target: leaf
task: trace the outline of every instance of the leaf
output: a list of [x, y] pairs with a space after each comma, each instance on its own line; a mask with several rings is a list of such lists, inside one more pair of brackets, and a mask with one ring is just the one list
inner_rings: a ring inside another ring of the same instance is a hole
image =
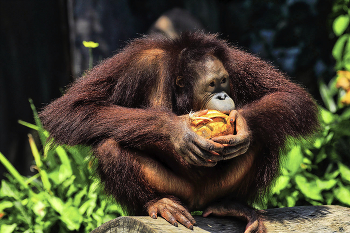
[[21, 120], [18, 120], [18, 123], [29, 128], [33, 129], [37, 131], [39, 130], [39, 127], [38, 126]]
[[80, 165], [86, 165], [85, 158], [87, 157], [91, 157], [92, 153], [92, 151], [90, 147], [78, 145], [77, 146], [71, 147], [67, 147], [68, 152], [71, 153], [72, 157], [77, 164]]
[[110, 213], [116, 213], [122, 216], [127, 216], [127, 213], [123, 211], [122, 207], [118, 204], [109, 203], [107, 206], [106, 210], [105, 211], [105, 212]]
[[337, 182], [338, 181], [334, 179], [330, 180], [325, 180], [317, 179], [316, 182], [317, 187], [318, 187], [322, 190], [328, 190], [334, 187]]
[[75, 195], [73, 204], [76, 206], [80, 206], [82, 198], [83, 198], [83, 196], [87, 194], [87, 187], [84, 187], [84, 189], [80, 191], [80, 192]]
[[339, 162], [338, 165], [339, 169], [342, 179], [347, 180], [345, 181], [350, 182], [350, 169], [346, 166], [343, 164]]
[[338, 36], [342, 35], [349, 25], [349, 21], [350, 21], [349, 15], [340, 15], [334, 20], [333, 25], [333, 30], [336, 36]]
[[295, 206], [296, 202], [296, 201], [293, 197], [289, 196], [286, 197], [287, 203], [287, 207], [291, 207]]
[[78, 230], [83, 220], [83, 218], [81, 214], [79, 212], [78, 208], [71, 206], [66, 205], [64, 208], [60, 218], [66, 225], [69, 230]]
[[341, 115], [341, 117], [340, 115], [341, 120], [349, 120], [350, 118], [350, 108], [347, 108]]
[[335, 170], [334, 172], [330, 173], [326, 173], [325, 176], [326, 179], [334, 179], [340, 174], [339, 170]]
[[71, 177], [72, 177], [72, 173], [70, 169], [70, 167], [68, 167], [64, 164], [62, 164], [55, 168], [52, 172], [48, 174], [48, 176], [54, 183], [58, 185], [62, 183], [67, 179]]
[[42, 145], [45, 145], [48, 137], [49, 137], [49, 133], [44, 129], [39, 117], [38, 113], [34, 104], [32, 100], [33, 99], [29, 99], [30, 105], [31, 108], [33, 113], [33, 117], [37, 126], [38, 126], [38, 131], [39, 135]]
[[319, 152], [316, 156], [315, 164], [318, 164], [322, 161], [327, 158], [327, 154], [325, 150], [325, 147], [324, 147], [322, 148], [321, 148]]
[[[345, 55], [344, 56], [343, 60], [343, 64], [345, 68], [345, 69], [350, 70], [350, 51], [348, 50], [347, 50]], [[348, 42], [348, 48], [350, 43], [350, 42]]]
[[42, 228], [41, 230], [41, 227], [36, 225], [34, 227], [34, 233], [43, 233], [44, 232]]
[[[337, 77], [331, 79], [328, 84], [328, 87], [330, 95], [335, 96], [337, 94], [338, 94], [339, 89], [337, 87], [338, 76], [335, 76]], [[338, 75], [339, 70], [337, 73]]]
[[321, 148], [322, 144], [323, 144], [323, 140], [320, 138], [316, 138], [313, 144], [313, 146], [317, 149]]
[[[92, 207], [94, 208], [96, 205], [96, 200], [92, 199], [87, 200], [84, 204], [83, 203], [79, 209], [80, 214], [84, 214], [88, 209]], [[88, 214], [87, 214], [88, 216], [90, 215]]]
[[294, 146], [289, 152], [287, 156], [285, 164], [285, 168], [289, 171], [290, 171], [290, 175], [292, 176], [297, 173], [300, 168], [300, 164], [302, 163], [303, 157], [302, 151], [300, 146], [298, 145], [296, 146]]
[[67, 198], [68, 197], [72, 196], [72, 194], [79, 190], [75, 184], [71, 184], [73, 185], [69, 186], [69, 188], [66, 194]]
[[31, 216], [29, 212], [25, 209], [21, 202], [17, 201], [15, 203], [14, 201], [14, 206], [20, 211], [21, 215], [22, 216], [24, 221], [26, 222], [28, 226], [31, 226], [32, 225]]
[[0, 212], [1, 212], [6, 209], [9, 208], [13, 207], [13, 203], [9, 201], [2, 200], [0, 203]]
[[51, 192], [51, 184], [49, 181], [48, 176], [46, 170], [42, 169], [44, 168], [43, 165], [41, 158], [41, 156], [37, 148], [33, 138], [31, 134], [28, 134], [30, 146], [34, 159], [39, 171], [42, 182], [44, 187], [47, 191]]
[[13, 197], [14, 199], [19, 200], [20, 198], [20, 196], [18, 192], [14, 187], [4, 180], [1, 180], [0, 197]]
[[64, 206], [63, 201], [59, 198], [54, 196], [50, 196], [48, 193], [47, 196], [48, 201], [53, 209], [57, 212], [61, 214], [61, 215], [65, 213], [63, 213]]
[[345, 45], [349, 38], [349, 34], [345, 34], [340, 37], [339, 38], [336, 42], [333, 48], [332, 53], [333, 57], [338, 61], [342, 61], [344, 49]]
[[[74, 182], [76, 179], [77, 178], [73, 175], [72, 175], [63, 181], [61, 186], [65, 189], [73, 185], [75, 185]], [[66, 197], [68, 197], [67, 194]]]
[[14, 178], [25, 188], [29, 190], [29, 188], [23, 177], [20, 174], [14, 167], [0, 151], [0, 161], [5, 167]]
[[[334, 101], [332, 95], [331, 97], [330, 91], [326, 84], [322, 81], [320, 81], [319, 84], [319, 88], [321, 97], [325, 105], [329, 111], [334, 112], [336, 111], [336, 105]], [[322, 118], [323, 118], [322, 113], [323, 108], [319, 107], [320, 109]], [[328, 118], [325, 119], [328, 120]]]
[[332, 204], [335, 197], [332, 191], [332, 193], [327, 192], [327, 193], [324, 194], [324, 195], [326, 202], [327, 205], [331, 205]]
[[107, 204], [107, 202], [104, 198], [102, 201], [101, 199], [101, 204], [100, 208], [97, 209], [97, 211], [95, 211], [95, 213], [101, 216], [103, 216], [105, 212], [105, 208]]
[[16, 230], [17, 224], [15, 223], [11, 225], [3, 224], [1, 224], [0, 231], [0, 233], [10, 233], [14, 232], [15, 228]]
[[99, 214], [93, 213], [92, 214], [93, 219], [95, 219], [97, 223], [97, 225], [101, 225], [103, 223], [103, 219], [102, 216], [97, 215]]
[[276, 194], [279, 195], [281, 190], [282, 190], [288, 186], [290, 179], [288, 176], [279, 176], [276, 181], [276, 183], [273, 188], [272, 190], [272, 194]]
[[346, 188], [342, 185], [341, 184], [338, 188], [334, 189], [334, 194], [337, 199], [341, 202], [345, 204], [350, 206], [350, 193], [349, 189]]
[[337, 115], [332, 113], [332, 112], [325, 109], [321, 107], [319, 107], [320, 115], [322, 120], [325, 124], [329, 124], [333, 122], [337, 119]]
[[60, 159], [62, 163], [62, 164], [66, 166], [67, 170], [68, 171], [72, 174], [71, 162], [69, 158], [67, 153], [63, 147], [64, 146], [57, 146], [55, 150]]
[[321, 190], [317, 186], [315, 181], [308, 182], [306, 178], [300, 175], [297, 175], [295, 178], [296, 183], [301, 192], [307, 197], [311, 199], [316, 200], [323, 201], [323, 198], [321, 194]]

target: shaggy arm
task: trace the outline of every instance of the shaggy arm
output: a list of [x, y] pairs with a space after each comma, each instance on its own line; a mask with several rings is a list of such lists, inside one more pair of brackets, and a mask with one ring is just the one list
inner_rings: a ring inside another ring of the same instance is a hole
[[240, 111], [244, 118], [245, 118], [250, 129], [253, 129], [252, 141], [266, 146], [271, 149], [283, 147], [287, 136], [288, 135], [295, 137], [306, 136], [314, 131], [318, 127], [317, 111], [317, 107], [314, 101], [301, 89], [292, 93], [288, 92], [275, 92], [267, 95], [258, 100], [244, 106]]
[[[70, 100], [71, 96], [69, 93], [53, 102], [49, 105], [39, 114], [45, 129], [50, 132], [50, 136], [55, 139], [56, 143], [72, 145], [81, 144], [94, 144], [104, 139], [112, 137], [118, 142], [135, 145], [141, 145], [156, 141], [162, 140], [166, 137], [167, 127], [172, 123], [172, 119], [176, 119], [175, 115], [169, 112], [161, 111], [153, 109], [148, 109], [128, 108], [110, 104], [106, 105], [88, 104], [80, 103], [76, 100]], [[166, 126], [164, 119], [168, 119]]]

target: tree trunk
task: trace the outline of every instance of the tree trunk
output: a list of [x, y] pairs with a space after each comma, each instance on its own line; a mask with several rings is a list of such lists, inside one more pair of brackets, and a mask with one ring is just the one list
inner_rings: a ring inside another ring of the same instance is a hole
[[[269, 209], [264, 213], [264, 224], [268, 232], [327, 232], [350, 232], [350, 208], [338, 206], [303, 206], [296, 207]], [[90, 233], [111, 233], [128, 232], [133, 233], [140, 232], [144, 233], [177, 232], [218, 232], [222, 233], [229, 232], [244, 232], [246, 223], [237, 219], [228, 217], [222, 218], [211, 216], [204, 218], [200, 216], [195, 216], [197, 224], [192, 231], [179, 224], [179, 226], [175, 227], [162, 218], [154, 219], [147, 216], [140, 216], [130, 217], [120, 217], [103, 224]]]

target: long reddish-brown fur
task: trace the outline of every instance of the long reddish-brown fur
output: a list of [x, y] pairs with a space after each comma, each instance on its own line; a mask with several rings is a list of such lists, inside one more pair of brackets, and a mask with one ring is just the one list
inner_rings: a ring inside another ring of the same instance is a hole
[[[146, 203], [165, 197], [177, 197], [175, 193], [165, 192], [151, 185], [141, 168], [148, 161], [158, 161], [162, 166], [183, 178], [185, 183], [177, 183], [179, 189], [186, 189], [186, 179], [195, 184], [189, 195], [200, 195], [203, 173], [207, 182], [219, 183], [223, 182], [218, 173], [227, 172], [247, 166], [249, 158], [253, 158], [251, 167], [242, 179], [238, 179], [234, 187], [223, 193], [231, 198], [247, 202], [254, 201], [264, 193], [278, 172], [280, 151], [285, 145], [287, 136], [297, 137], [309, 135], [317, 126], [317, 108], [314, 101], [305, 90], [287, 79], [285, 75], [267, 63], [252, 55], [229, 45], [215, 36], [201, 33], [192, 33], [173, 40], [160, 37], [145, 37], [131, 41], [126, 48], [114, 56], [102, 62], [73, 84], [64, 95], [44, 108], [40, 115], [43, 124], [57, 143], [71, 145], [82, 144], [91, 145], [98, 160], [98, 171], [107, 191], [115, 197], [131, 214], [144, 214]], [[204, 168], [188, 165], [174, 150], [168, 138], [172, 130], [171, 125], [177, 121], [177, 116], [190, 113], [193, 105], [193, 89], [196, 79], [190, 66], [195, 61], [199, 61], [207, 54], [212, 54], [221, 60], [230, 77], [231, 96], [242, 115], [246, 120], [251, 133], [251, 154], [236, 157], [230, 162], [218, 163], [214, 168]], [[205, 207], [208, 203], [197, 205], [188, 204], [191, 198], [180, 200], [191, 209]], [[177, 76], [184, 76], [184, 89], [175, 85]], [[212, 197], [203, 202], [211, 202], [218, 196], [214, 193]], [[167, 172], [160, 171], [159, 176], [166, 176]]]

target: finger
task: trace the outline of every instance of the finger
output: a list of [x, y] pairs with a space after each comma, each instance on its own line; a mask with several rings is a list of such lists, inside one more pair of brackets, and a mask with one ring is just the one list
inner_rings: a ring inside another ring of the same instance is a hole
[[227, 144], [227, 145], [222, 153], [222, 154], [226, 159], [227, 155], [229, 155], [235, 153], [237, 153], [239, 156], [239, 153], [245, 153], [249, 148], [250, 143], [249, 139], [246, 139], [238, 143], [237, 144], [232, 146]]
[[244, 144], [249, 142], [249, 139], [248, 134], [242, 134], [238, 135], [238, 134], [236, 135], [228, 135], [215, 137], [210, 140], [214, 140], [212, 141], [223, 144], [227, 144], [229, 146], [235, 146], [239, 144]]
[[158, 218], [157, 217], [157, 212], [158, 212], [156, 207], [154, 206], [150, 206], [148, 210], [149, 216], [153, 218], [154, 219]]
[[175, 216], [176, 221], [179, 222], [186, 227], [192, 230], [193, 230], [193, 225], [191, 221], [193, 218], [187, 210], [182, 206], [175, 203], [171, 203], [171, 204], [167, 206], [167, 210], [171, 213], [174, 218]]
[[238, 112], [236, 111], [238, 110], [232, 110], [229, 115], [231, 125], [235, 120], [236, 120]]
[[183, 213], [187, 219], [189, 219], [192, 225], [196, 226], [197, 225], [196, 221], [192, 215], [187, 211], [184, 212], [186, 213]]
[[179, 212], [173, 212], [173, 213], [175, 216], [176, 220], [186, 227], [192, 230], [193, 230], [193, 225], [189, 219], [181, 213]]
[[216, 165], [216, 162], [214, 161], [209, 160], [209, 161], [197, 156], [191, 151], [187, 149], [185, 150], [183, 150], [184, 158], [188, 163], [197, 166], [201, 166], [212, 167]]
[[181, 151], [182, 156], [188, 163], [193, 165], [197, 165], [199, 161], [198, 162], [198, 158], [193, 155], [192, 152], [191, 152], [186, 148], [187, 149], [183, 148], [180, 148], [180, 153]]
[[229, 153], [225, 156], [224, 156], [223, 160], [228, 160], [243, 154], [247, 152], [248, 148], [246, 147], [244, 147], [239, 150], [235, 152], [231, 153]]
[[183, 215], [194, 225], [196, 225], [196, 221], [195, 220], [188, 210], [184, 207], [182, 205], [178, 204], [175, 201], [174, 206], [174, 207], [180, 211], [182, 215]]
[[201, 136], [196, 135], [196, 137], [194, 137], [193, 143], [203, 149], [207, 151], [213, 151], [219, 153], [224, 150], [224, 146], [219, 143], [213, 142], [215, 141], [205, 139], [200, 137]]
[[257, 232], [255, 231], [258, 229], [259, 225], [258, 217], [255, 211], [251, 211], [250, 214], [247, 214], [246, 218], [248, 222], [246, 226], [245, 233]]
[[258, 219], [253, 219], [249, 220], [249, 221], [247, 225], [244, 233], [247, 233], [256, 232], [256, 230], [257, 230], [259, 226], [259, 222]]
[[226, 135], [224, 136], [218, 136], [211, 139], [212, 141], [222, 144], [226, 144], [232, 146], [234, 146], [236, 141], [237, 141], [237, 135]]
[[222, 160], [223, 156], [219, 154], [214, 154], [210, 152], [209, 152], [197, 147], [196, 145], [192, 144], [190, 146], [190, 150], [196, 155], [200, 157], [206, 162], [213, 163], [215, 166], [216, 162], [217, 161], [218, 161]]
[[167, 208], [163, 208], [160, 212], [161, 216], [165, 219], [171, 224], [177, 227], [178, 225], [178, 224], [175, 217], [173, 216]]
[[237, 134], [247, 134], [249, 130], [245, 120], [237, 111], [236, 120], [236, 128]]
[[208, 217], [211, 213], [212, 215], [212, 210], [210, 209], [206, 209], [202, 214], [203, 217]]

